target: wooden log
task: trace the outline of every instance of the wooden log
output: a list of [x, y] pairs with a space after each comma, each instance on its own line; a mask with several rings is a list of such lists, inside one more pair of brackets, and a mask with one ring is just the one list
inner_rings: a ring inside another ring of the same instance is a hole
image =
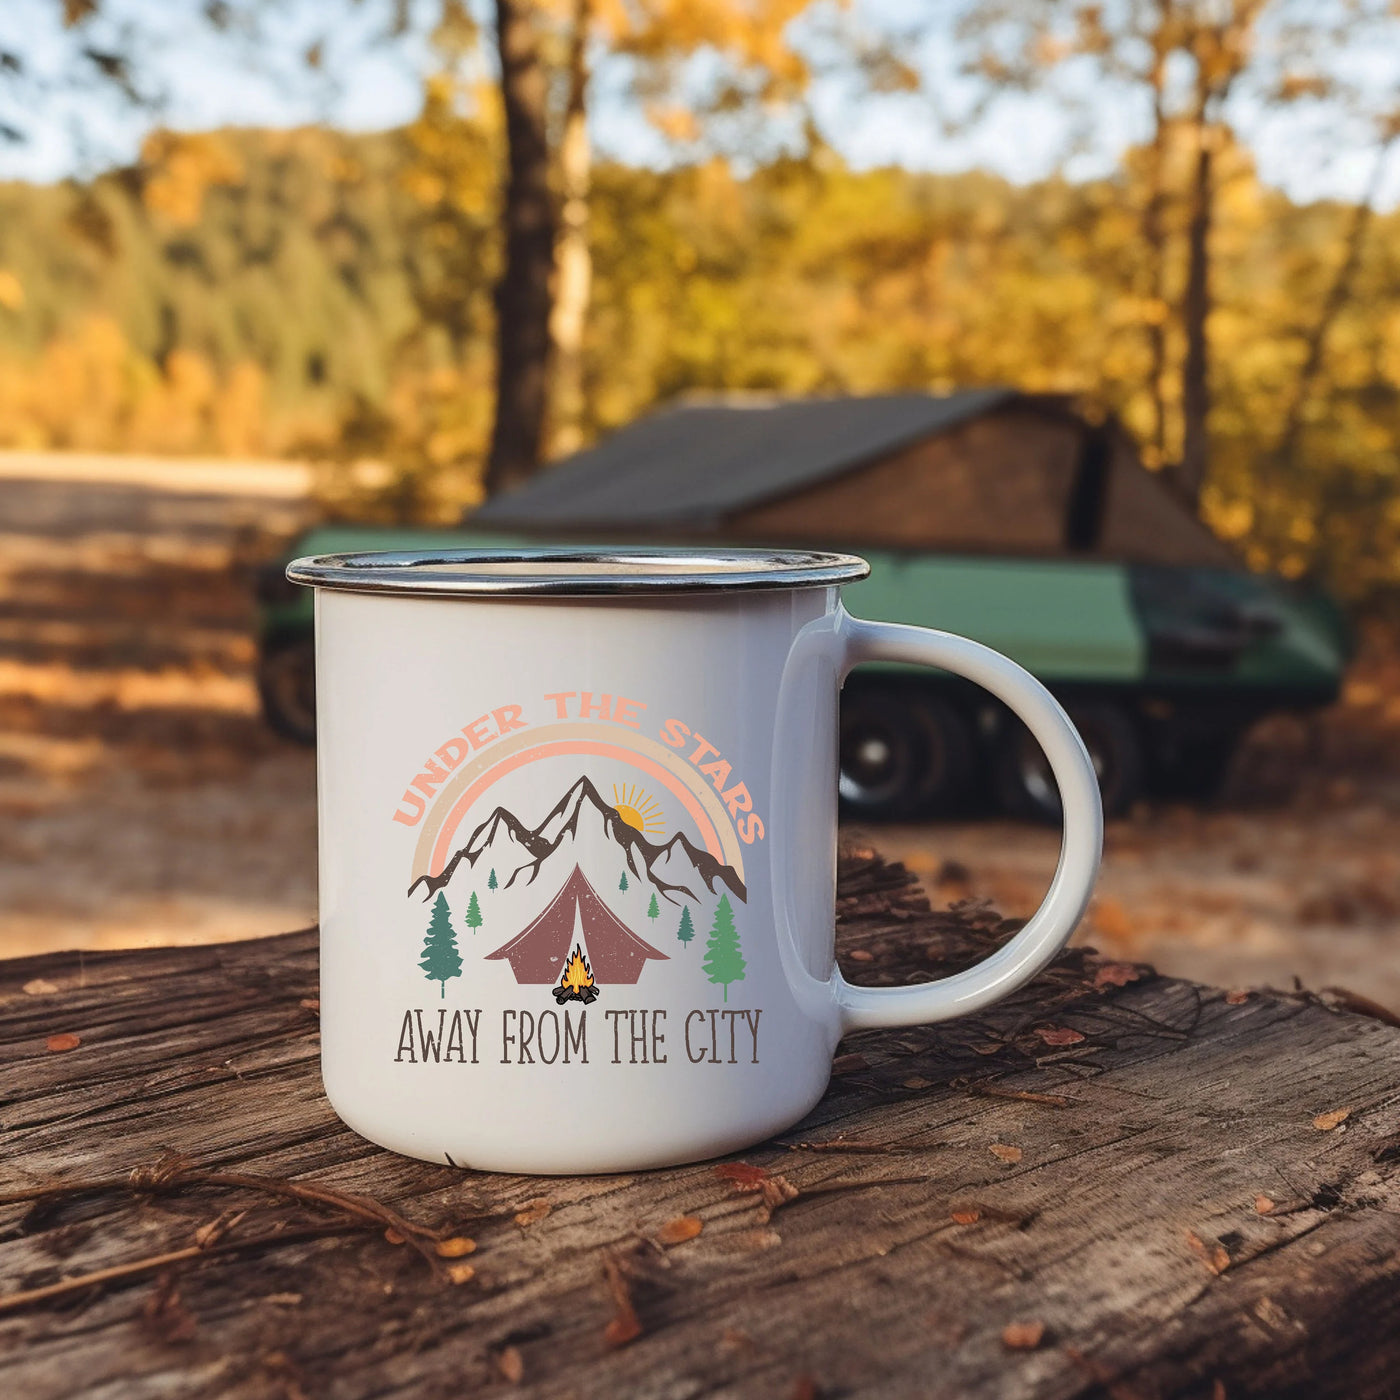
[[[860, 1034], [843, 1045], [830, 1092], [802, 1125], [735, 1161], [620, 1177], [534, 1179], [468, 1173], [395, 1157], [363, 1142], [334, 1118], [318, 1082], [315, 932], [233, 945], [20, 959], [0, 968], [0, 1394], [26, 1397], [464, 1395], [614, 1396], [1303, 1397], [1390, 1395], [1400, 1368], [1400, 1029], [1299, 994], [1227, 994], [1072, 949], [1032, 986], [991, 1011], [934, 1029]], [[982, 955], [1013, 929], [982, 905], [934, 913], [905, 872], [866, 852], [842, 858], [839, 945], [849, 976], [886, 985], [943, 974]]]

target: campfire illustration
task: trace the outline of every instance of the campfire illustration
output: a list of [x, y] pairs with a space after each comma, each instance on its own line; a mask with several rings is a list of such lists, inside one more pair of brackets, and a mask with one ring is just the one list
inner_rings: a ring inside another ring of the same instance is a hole
[[562, 1005], [569, 1001], [579, 1001], [589, 1005], [599, 996], [599, 988], [592, 974], [580, 944], [576, 944], [573, 952], [564, 967], [560, 983], [552, 989], [557, 1004]]

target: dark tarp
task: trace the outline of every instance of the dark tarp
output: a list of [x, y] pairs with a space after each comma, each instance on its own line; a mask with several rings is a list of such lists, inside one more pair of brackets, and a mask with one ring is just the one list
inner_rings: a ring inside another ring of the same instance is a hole
[[916, 394], [793, 400], [708, 401], [682, 404], [646, 415], [598, 444], [542, 472], [521, 489], [493, 498], [473, 513], [472, 522], [505, 529], [678, 527], [693, 530], [716, 526], [726, 516], [831, 477], [931, 435], [941, 433], [1020, 397], [1013, 389], [991, 388], [943, 396]]

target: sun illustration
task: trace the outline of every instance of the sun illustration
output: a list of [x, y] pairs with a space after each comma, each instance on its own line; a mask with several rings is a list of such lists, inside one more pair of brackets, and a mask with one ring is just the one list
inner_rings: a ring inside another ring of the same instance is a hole
[[636, 785], [620, 788], [614, 783], [613, 789], [614, 809], [627, 825], [646, 835], [659, 834], [665, 830], [661, 807], [654, 798]]

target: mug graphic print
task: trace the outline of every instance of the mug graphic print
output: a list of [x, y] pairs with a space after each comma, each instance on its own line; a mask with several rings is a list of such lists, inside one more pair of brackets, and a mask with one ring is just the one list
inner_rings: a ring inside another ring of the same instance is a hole
[[[588, 1063], [591, 1054], [615, 1063], [666, 1064], [675, 1032], [688, 1061], [760, 1062], [761, 1007], [730, 1007], [731, 989], [744, 982], [745, 849], [764, 839], [765, 827], [749, 788], [714, 744], [681, 717], [668, 717], [653, 736], [643, 731], [644, 701], [584, 691], [542, 695], [543, 723], [529, 721], [521, 704], [504, 704], [445, 740], [405, 789], [392, 820], [417, 832], [406, 896], [426, 922], [416, 964], [440, 995], [469, 988], [487, 963], [504, 963], [520, 991], [519, 1005], [501, 1006], [484, 1029], [480, 1008], [405, 1007], [394, 1062], [477, 1063], [486, 1044], [521, 1064]], [[687, 962], [697, 999], [672, 1032], [669, 1008], [609, 1004], [611, 990], [644, 986], [651, 963]], [[546, 809], [539, 793], [558, 795]]]
[[[538, 550], [325, 557], [292, 565], [289, 576], [316, 586], [322, 1082], [335, 1112], [365, 1138], [407, 1155], [473, 1169], [543, 1173], [629, 1171], [712, 1157], [761, 1141], [797, 1122], [822, 1098], [839, 1038], [856, 1029], [924, 1023], [977, 1011], [1033, 977], [1070, 935], [1094, 881], [1101, 827], [1094, 773], [1079, 738], [1050, 694], [1011, 661], [960, 637], [852, 619], [838, 589], [867, 570], [860, 559], [799, 552]], [[985, 687], [1014, 710], [1042, 744], [1065, 797], [1065, 853], [1043, 907], [1006, 946], [973, 968], [924, 987], [868, 988], [845, 983], [834, 961], [839, 684], [852, 667], [870, 661], [944, 668]]]

